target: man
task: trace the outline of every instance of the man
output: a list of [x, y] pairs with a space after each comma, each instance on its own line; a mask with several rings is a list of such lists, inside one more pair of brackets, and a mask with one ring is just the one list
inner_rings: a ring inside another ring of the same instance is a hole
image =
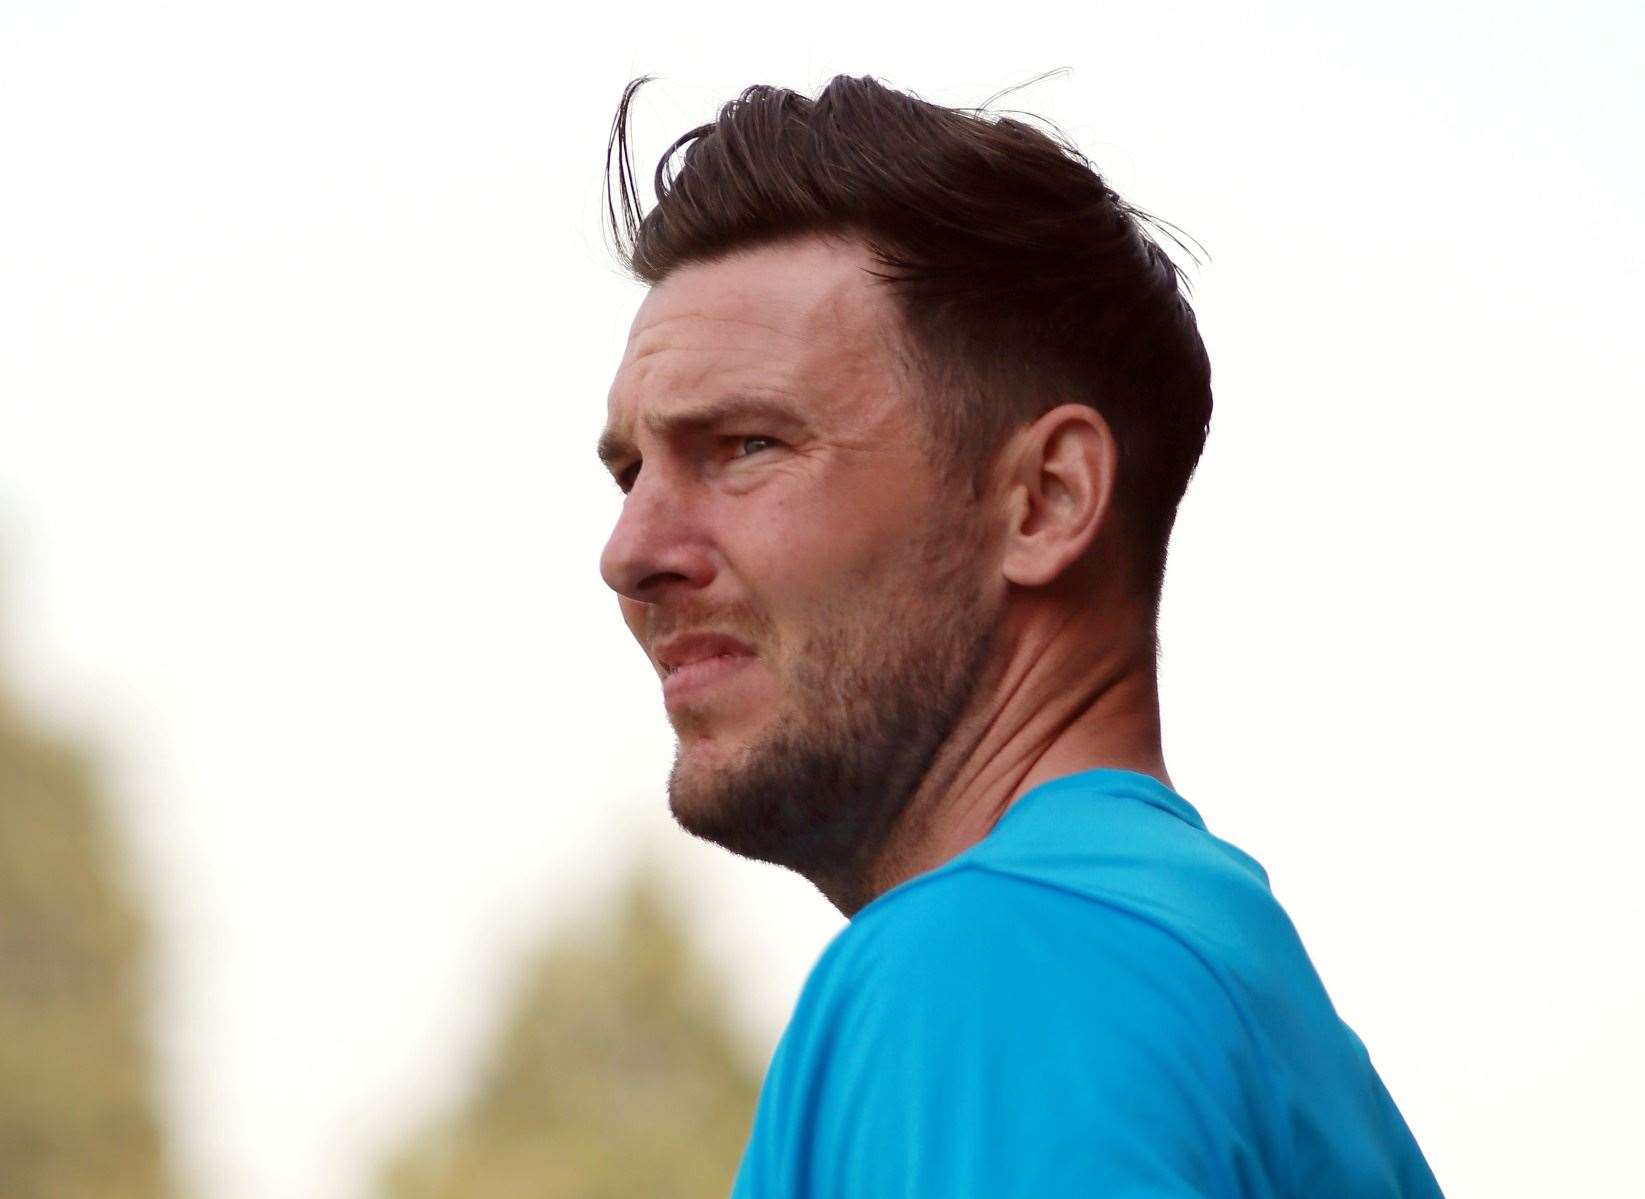
[[671, 148], [657, 170], [658, 203], [643, 219], [634, 197], [626, 131], [631, 83], [612, 129], [620, 201], [610, 211], [627, 264], [649, 286], [615, 377], [599, 452], [627, 497], [600, 566], [657, 673], [678, 744], [669, 805], [682, 827], [739, 853], [798, 870], [851, 919], [815, 967], [769, 1069], [734, 1192], [737, 1197], [1138, 1196], [1435, 1196], [1439, 1188], [1357, 1039], [1338, 1018], [1258, 863], [1214, 836], [1173, 787], [1161, 755], [1154, 628], [1170, 526], [1205, 439], [1211, 408], [1208, 362], [1174, 265], [1076, 150], [1025, 124], [927, 104], [870, 80], [839, 77], [813, 101], [779, 88], [753, 87]]

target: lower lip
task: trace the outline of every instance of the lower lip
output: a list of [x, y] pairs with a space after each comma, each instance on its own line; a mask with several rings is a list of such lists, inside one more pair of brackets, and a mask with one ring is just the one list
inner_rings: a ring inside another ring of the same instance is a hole
[[723, 682], [742, 671], [754, 661], [751, 655], [738, 654], [717, 656], [682, 666], [663, 679], [664, 702], [671, 703], [700, 694], [707, 689]]

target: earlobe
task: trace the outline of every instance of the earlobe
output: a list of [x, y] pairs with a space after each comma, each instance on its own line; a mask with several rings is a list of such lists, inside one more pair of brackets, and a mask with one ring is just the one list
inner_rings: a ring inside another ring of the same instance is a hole
[[1118, 456], [1110, 427], [1098, 412], [1085, 404], [1065, 404], [1047, 413], [1023, 431], [1011, 483], [1013, 511], [1003, 568], [1008, 581], [1024, 587], [1044, 587], [1054, 582], [1089, 554], [1107, 517], [1117, 473]]

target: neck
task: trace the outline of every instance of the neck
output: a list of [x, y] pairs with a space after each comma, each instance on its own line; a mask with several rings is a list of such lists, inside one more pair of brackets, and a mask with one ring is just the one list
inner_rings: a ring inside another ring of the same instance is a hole
[[1146, 773], [1171, 787], [1161, 749], [1159, 708], [1152, 636], [1133, 643], [1109, 641], [1107, 649], [1093, 652], [1104, 640], [1085, 622], [1068, 619], [1049, 636], [1009, 637], [971, 707], [944, 745], [901, 816], [896, 829], [858, 887], [838, 894], [819, 883], [826, 896], [847, 916], [896, 885], [938, 867], [984, 838], [1017, 799], [1044, 782], [1080, 771], [1105, 767]]

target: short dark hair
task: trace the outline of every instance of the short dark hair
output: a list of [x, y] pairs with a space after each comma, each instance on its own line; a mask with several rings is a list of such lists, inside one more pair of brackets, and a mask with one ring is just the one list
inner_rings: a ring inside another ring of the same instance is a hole
[[976, 488], [1005, 435], [1062, 402], [1083, 402], [1100, 411], [1114, 433], [1120, 458], [1114, 508], [1126, 530], [1137, 582], [1157, 606], [1171, 526], [1206, 439], [1212, 407], [1209, 363], [1179, 268], [1148, 231], [1158, 229], [1182, 246], [1173, 229], [1122, 200], [1067, 138], [1009, 117], [933, 104], [869, 78], [834, 77], [814, 99], [775, 86], [754, 85], [668, 147], [655, 168], [655, 206], [642, 215], [630, 157], [629, 109], [646, 76], [627, 84], [613, 124], [606, 161], [607, 212], [617, 253], [635, 278], [654, 285], [682, 266], [811, 233], [860, 237], [885, 270], [874, 274], [893, 289], [922, 387], [927, 430], [947, 476]]

